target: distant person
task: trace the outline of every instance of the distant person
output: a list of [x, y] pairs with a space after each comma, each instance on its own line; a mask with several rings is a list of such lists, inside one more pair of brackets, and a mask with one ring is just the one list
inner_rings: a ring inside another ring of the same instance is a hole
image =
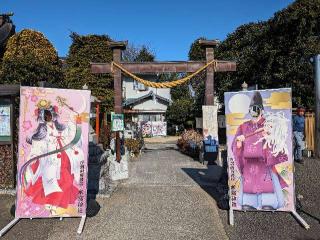
[[295, 147], [294, 148], [294, 157], [296, 162], [303, 164], [302, 153], [303, 148], [304, 150], [304, 134], [305, 124], [305, 120], [304, 116], [305, 110], [303, 107], [298, 107], [297, 112], [297, 113], [293, 118], [293, 130]]

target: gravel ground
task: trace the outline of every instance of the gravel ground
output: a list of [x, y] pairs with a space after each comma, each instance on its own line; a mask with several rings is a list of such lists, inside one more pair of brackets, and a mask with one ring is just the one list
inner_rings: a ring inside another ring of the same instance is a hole
[[[305, 231], [290, 213], [274, 212], [235, 212], [235, 227], [228, 226], [228, 212], [217, 208], [215, 200], [220, 197], [217, 185], [205, 182], [199, 176], [199, 171], [205, 170], [205, 166], [176, 151], [174, 146], [160, 145], [155, 144], [143, 153], [142, 158], [130, 163], [130, 179], [121, 185], [111, 198], [98, 198], [97, 201], [101, 208], [97, 215], [87, 219], [83, 234], [77, 237], [76, 232], [80, 219], [76, 218], [65, 219], [61, 222], [57, 219], [23, 219], [1, 239], [22, 239], [26, 240], [31, 239], [126, 239], [225, 239], [272, 239], [315, 240], [320, 238], [320, 160], [308, 159], [304, 165], [297, 164], [295, 177], [296, 187], [296, 193], [303, 195], [302, 204], [302, 209], [305, 213], [300, 214], [308, 222], [311, 228]], [[15, 200], [15, 196], [5, 195], [0, 195], [0, 228], [6, 225], [12, 218], [12, 207]]]
[[[320, 160], [312, 159], [306, 159], [305, 164], [304, 165], [296, 164], [296, 172], [295, 176], [296, 194], [300, 194], [304, 197], [301, 202], [303, 211], [308, 212], [311, 216], [301, 212], [301, 215], [310, 226], [309, 230], [304, 229], [295, 219], [290, 213], [276, 212], [275, 213], [269, 212], [235, 212], [235, 226], [231, 227], [228, 223], [228, 212], [224, 210], [219, 210], [219, 214], [229, 238], [234, 240], [239, 239], [256, 239], [271, 240], [280, 239], [284, 240], [288, 239], [299, 240], [313, 240], [320, 239]], [[212, 188], [207, 188], [206, 190], [209, 194], [214, 195], [216, 189]]]
[[[22, 220], [7, 233], [3, 239], [14, 239], [18, 240], [45, 239], [59, 240], [74, 239], [97, 239], [120, 240], [129, 239], [136, 240], [153, 239], [151, 240], [164, 239], [172, 240], [181, 239], [199, 239], [222, 240], [228, 238], [221, 222], [215, 202], [199, 185], [203, 183], [198, 174], [199, 171], [205, 170], [205, 166], [180, 153], [171, 146], [154, 145], [152, 150], [145, 151], [140, 159], [130, 163], [130, 179], [119, 187], [110, 198], [98, 198], [97, 201], [101, 208], [97, 215], [87, 219], [82, 236], [77, 236], [76, 232], [80, 219], [65, 219], [61, 222], [57, 219], [46, 219]], [[13, 218], [10, 214], [10, 209], [14, 201], [14, 197], [2, 195], [0, 199], [1, 213], [5, 212], [5, 216], [1, 215], [0, 228], [4, 226]], [[209, 184], [203, 184], [209, 186], [214, 186]]]

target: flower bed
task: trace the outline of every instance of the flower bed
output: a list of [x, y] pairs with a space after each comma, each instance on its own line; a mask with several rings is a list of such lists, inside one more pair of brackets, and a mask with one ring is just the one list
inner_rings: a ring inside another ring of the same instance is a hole
[[203, 138], [202, 134], [199, 133], [194, 130], [189, 130], [185, 132], [184, 132], [178, 140], [177, 143], [177, 145], [182, 152], [189, 155], [193, 157], [198, 157], [199, 153], [200, 148], [201, 149]]
[[132, 155], [137, 156], [139, 155], [140, 151], [143, 146], [143, 141], [140, 140], [142, 139], [125, 139], [125, 145]]

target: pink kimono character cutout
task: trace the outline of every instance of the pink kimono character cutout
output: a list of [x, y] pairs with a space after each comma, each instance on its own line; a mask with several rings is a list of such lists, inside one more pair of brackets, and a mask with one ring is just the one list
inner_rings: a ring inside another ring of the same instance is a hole
[[232, 150], [236, 163], [241, 175], [241, 184], [240, 195], [238, 201], [243, 210], [254, 210], [258, 209], [267, 210], [273, 210], [278, 209], [284, 206], [284, 197], [282, 190], [287, 185], [279, 175], [275, 169], [275, 165], [288, 160], [288, 157], [285, 151], [275, 153], [270, 144], [266, 144], [265, 139], [269, 133], [266, 131], [265, 126], [266, 119], [264, 116], [264, 110], [262, 98], [259, 92], [255, 92], [251, 100], [249, 108], [249, 112], [252, 117], [252, 119], [240, 125], [238, 128], [232, 144]]

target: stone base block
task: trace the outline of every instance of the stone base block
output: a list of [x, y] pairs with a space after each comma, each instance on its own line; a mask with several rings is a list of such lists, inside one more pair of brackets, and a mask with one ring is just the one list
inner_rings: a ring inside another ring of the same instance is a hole
[[116, 161], [116, 159], [114, 156], [109, 159], [108, 158], [109, 164], [109, 175], [112, 181], [126, 179], [129, 177], [128, 166], [128, 154], [126, 154], [122, 156], [120, 163]]

